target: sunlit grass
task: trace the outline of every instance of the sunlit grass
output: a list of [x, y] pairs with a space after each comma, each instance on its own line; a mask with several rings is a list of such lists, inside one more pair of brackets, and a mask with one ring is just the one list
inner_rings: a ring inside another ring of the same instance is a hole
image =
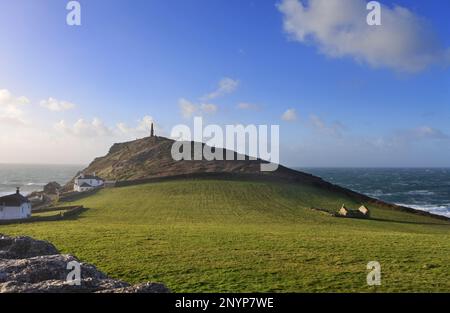
[[[440, 220], [379, 208], [372, 208], [373, 220], [363, 220], [336, 218], [308, 209], [312, 206], [336, 210], [344, 203], [352, 208], [360, 204], [343, 196], [309, 186], [259, 182], [202, 180], [185, 180], [111, 189], [107, 189], [72, 204], [81, 204], [90, 209], [74, 220], [0, 226], [0, 233], [28, 235], [53, 242], [62, 252], [76, 255], [82, 260], [93, 264], [113, 277], [134, 283], [150, 280], [164, 283], [175, 292], [337, 292], [356, 291], [361, 292], [384, 291], [450, 291], [450, 225]], [[382, 286], [375, 288], [366, 286], [366, 264], [373, 260], [380, 261], [382, 268]]]

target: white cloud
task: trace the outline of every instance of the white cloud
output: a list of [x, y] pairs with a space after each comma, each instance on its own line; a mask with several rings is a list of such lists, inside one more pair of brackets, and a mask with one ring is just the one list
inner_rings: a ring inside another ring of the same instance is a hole
[[345, 128], [340, 122], [336, 122], [329, 124], [328, 124], [316, 115], [310, 115], [310, 123], [313, 128], [327, 135], [334, 136], [338, 136], [338, 137], [342, 136], [342, 132], [346, 129]]
[[57, 112], [70, 110], [74, 108], [75, 108], [75, 104], [72, 103], [67, 101], [60, 101], [54, 98], [51, 97], [46, 100], [44, 100], [40, 101], [40, 105], [45, 108], [46, 108], [51, 111]]
[[5, 124], [12, 126], [18, 126], [27, 124], [24, 118], [24, 114], [22, 106], [31, 103], [27, 97], [21, 96], [18, 97], [12, 94], [9, 90], [5, 89], [0, 89], [0, 121]]
[[137, 126], [135, 127], [129, 127], [124, 123], [118, 123], [117, 126], [118, 130], [123, 134], [128, 135], [131, 137], [137, 137], [148, 136], [150, 133], [152, 123], [153, 124], [155, 132], [158, 134], [163, 132], [162, 128], [155, 122], [152, 116], [147, 115], [137, 121]]
[[237, 108], [241, 110], [258, 110], [259, 108], [259, 106], [255, 104], [251, 103], [243, 102], [239, 103], [238, 102]]
[[178, 102], [181, 112], [181, 113], [184, 118], [189, 118], [197, 111], [197, 107], [193, 103], [189, 101], [184, 98], [180, 98]]
[[54, 127], [57, 131], [73, 136], [85, 138], [90, 137], [94, 138], [97, 137], [111, 137], [118, 141], [122, 140], [123, 141], [140, 137], [149, 136], [152, 122], [154, 124], [154, 128], [157, 132], [162, 130], [150, 115], [146, 115], [138, 120], [136, 126], [130, 127], [123, 122], [117, 123], [116, 128], [107, 126], [100, 119], [96, 118], [92, 119], [92, 121], [88, 121], [82, 118], [78, 119], [74, 124], [70, 125], [64, 119], [55, 124]]
[[297, 114], [295, 109], [289, 109], [285, 111], [281, 117], [282, 120], [287, 121], [293, 121], [297, 120]]
[[30, 102], [28, 98], [24, 96], [15, 97], [9, 90], [5, 89], [1, 89], [0, 92], [0, 106], [12, 105], [16, 106], [20, 105], [27, 104]]
[[132, 129], [128, 127], [125, 123], [121, 122], [116, 125], [118, 129], [120, 132], [125, 134], [129, 133]]
[[331, 57], [353, 57], [356, 61], [366, 63], [373, 67], [384, 67], [403, 72], [415, 72], [420, 71], [433, 64], [446, 65], [450, 64], [450, 49], [443, 47], [427, 21], [404, 7], [397, 6], [389, 7], [382, 4], [381, 26], [369, 26], [366, 21], [367, 13], [366, 0], [311, 0], [302, 2], [298, 0], [283, 0], [278, 5], [278, 9], [282, 12], [283, 16], [284, 29], [292, 39], [304, 43], [310, 43], [317, 46], [320, 52]]
[[72, 135], [78, 137], [91, 137], [89, 138], [98, 137], [111, 136], [114, 134], [113, 130], [108, 127], [99, 119], [95, 118], [90, 122], [85, 120], [81, 118], [76, 121], [73, 125], [69, 125], [63, 120], [55, 124], [55, 129], [59, 131], [64, 132], [67, 134]]
[[203, 114], [201, 113], [212, 114], [218, 112], [218, 105], [208, 102], [210, 100], [221, 97], [227, 94], [234, 92], [237, 88], [239, 84], [239, 81], [226, 77], [221, 79], [216, 90], [199, 98], [197, 104], [185, 98], [180, 98], [178, 101], [178, 105], [180, 109], [182, 116], [187, 119], [191, 118], [195, 114]]
[[442, 139], [450, 139], [450, 136], [438, 129], [431, 127], [427, 126], [423, 126], [416, 129], [416, 131], [417, 135], [421, 138], [425, 138]]
[[438, 129], [428, 126], [421, 126], [416, 128], [410, 129], [398, 130], [387, 140], [398, 144], [401, 143], [408, 143], [423, 140], [450, 140], [450, 136]]
[[[127, 141], [149, 135], [149, 126], [154, 119], [150, 116], [145, 116], [138, 120], [135, 128], [128, 128], [124, 123], [120, 123], [115, 127], [110, 127], [98, 118], [90, 119], [81, 118], [72, 123], [62, 120], [57, 123], [47, 119], [49, 114], [41, 115], [38, 109], [36, 114], [33, 114], [33, 107], [25, 109], [29, 101], [26, 97], [14, 95], [6, 89], [0, 89], [0, 142], [8, 148], [0, 154], [0, 163], [15, 163], [19, 162], [26, 163], [67, 163], [80, 164], [90, 162], [93, 158], [106, 153], [113, 143]], [[159, 126], [155, 125], [156, 131]]]
[[198, 104], [198, 105], [184, 98], [180, 98], [178, 102], [181, 112], [182, 116], [187, 119], [192, 117], [195, 113], [199, 114], [203, 113], [212, 114], [217, 112], [218, 110], [218, 106], [214, 104], [208, 103], [202, 103]]
[[239, 81], [227, 77], [220, 79], [218, 86], [216, 90], [202, 97], [201, 100], [204, 101], [213, 99], [221, 97], [225, 95], [233, 92], [237, 89], [239, 85]]
[[213, 104], [206, 103], [202, 103], [200, 106], [200, 108], [203, 112], [208, 113], [213, 113], [217, 112], [218, 108], [217, 105]]
[[[147, 115], [138, 121], [138, 125], [137, 129], [140, 131], [147, 132], [149, 133], [151, 129], [151, 125], [154, 124], [154, 120], [153, 117]], [[154, 129], [156, 125], [155, 123], [154, 127]]]
[[[417, 146], [422, 148], [422, 144], [434, 143], [436, 147], [440, 148], [445, 147], [450, 147], [448, 143], [450, 140], [450, 135], [439, 129], [428, 126], [422, 126], [418, 127], [405, 129], [398, 129], [385, 136], [373, 138], [365, 138], [365, 144], [376, 148], [383, 151], [386, 151], [390, 149], [403, 149], [406, 147], [412, 147], [417, 143], [421, 143]], [[446, 143], [443, 146], [442, 143]]]

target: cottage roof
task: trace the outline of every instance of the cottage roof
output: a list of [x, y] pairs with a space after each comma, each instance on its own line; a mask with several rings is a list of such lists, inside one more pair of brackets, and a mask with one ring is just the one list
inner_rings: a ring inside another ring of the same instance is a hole
[[79, 176], [78, 175], [77, 179], [89, 179], [96, 180], [100, 180], [104, 181], [103, 180], [101, 177], [94, 175], [85, 175], [87, 174], [83, 175], [83, 174]]
[[93, 187], [91, 185], [87, 183], [83, 183], [80, 187], [88, 188]]
[[19, 193], [15, 193], [15, 194], [8, 195], [6, 196], [0, 197], [0, 206], [20, 206], [24, 203], [26, 203], [30, 202], [27, 198], [23, 196]]

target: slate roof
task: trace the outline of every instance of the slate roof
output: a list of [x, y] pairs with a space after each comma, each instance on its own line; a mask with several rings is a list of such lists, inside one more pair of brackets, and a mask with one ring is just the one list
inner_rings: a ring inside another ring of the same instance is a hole
[[81, 175], [76, 178], [79, 179], [85, 179], [100, 180], [105, 181], [100, 177], [92, 175], [88, 175], [84, 174], [86, 175]]
[[15, 194], [8, 195], [6, 196], [0, 197], [0, 206], [20, 206], [24, 203], [28, 203], [30, 202], [27, 198], [23, 196], [19, 193], [15, 193]]

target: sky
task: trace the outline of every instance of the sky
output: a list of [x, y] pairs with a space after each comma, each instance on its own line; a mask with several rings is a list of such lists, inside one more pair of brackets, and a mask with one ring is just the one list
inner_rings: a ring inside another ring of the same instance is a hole
[[157, 135], [169, 136], [173, 127], [178, 124], [192, 125], [193, 116], [202, 116], [206, 124], [280, 125], [280, 162], [288, 166], [403, 167], [450, 167], [450, 2], [438, 0], [381, 0], [381, 25], [368, 26], [366, 0], [132, 0], [81, 0], [81, 26], [67, 26], [67, 0], [0, 0], [0, 163], [36, 163], [87, 164], [96, 157], [105, 155], [112, 144], [147, 136], [151, 122], [155, 122]]

